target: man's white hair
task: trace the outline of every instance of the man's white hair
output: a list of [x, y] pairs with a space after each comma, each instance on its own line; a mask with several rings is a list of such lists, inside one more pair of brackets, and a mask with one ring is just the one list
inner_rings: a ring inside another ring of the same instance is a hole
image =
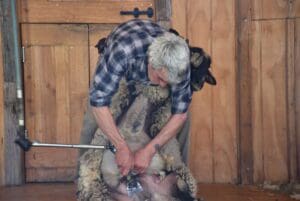
[[184, 74], [189, 66], [190, 59], [190, 55], [188, 45], [184, 39], [172, 33], [166, 32], [162, 36], [155, 38], [151, 45], [149, 46], [148, 51], [148, 55], [150, 63], [154, 69], [159, 69], [164, 68], [167, 70], [168, 74], [169, 83], [178, 83], [182, 81]]

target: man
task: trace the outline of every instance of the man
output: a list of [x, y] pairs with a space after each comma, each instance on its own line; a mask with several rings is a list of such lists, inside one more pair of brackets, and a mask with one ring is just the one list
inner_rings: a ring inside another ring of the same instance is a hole
[[[120, 25], [112, 31], [106, 40], [106, 45], [103, 54], [101, 55], [90, 91], [90, 102], [95, 119], [99, 127], [109, 139], [116, 149], [116, 162], [122, 175], [127, 175], [129, 171], [133, 169], [142, 174], [148, 166], [158, 147], [162, 146], [179, 132], [187, 117], [187, 111], [191, 100], [190, 77], [189, 61], [190, 59], [189, 48], [185, 41], [180, 37], [168, 32], [158, 25], [150, 21], [135, 19]], [[166, 124], [156, 136], [144, 148], [132, 153], [125, 141], [120, 134], [115, 122], [109, 109], [112, 97], [118, 89], [121, 78], [125, 78], [128, 83], [132, 82], [147, 85], [158, 85], [162, 87], [170, 87], [172, 102], [172, 115]], [[86, 119], [86, 125], [82, 132], [81, 143], [90, 143], [93, 132], [85, 130], [90, 122]]]

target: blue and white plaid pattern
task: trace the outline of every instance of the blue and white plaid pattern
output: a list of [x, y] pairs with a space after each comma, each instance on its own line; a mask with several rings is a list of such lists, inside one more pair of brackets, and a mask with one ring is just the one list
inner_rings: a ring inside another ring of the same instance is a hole
[[[147, 65], [148, 67], [147, 51], [148, 47], [155, 37], [162, 35], [166, 30], [151, 21], [135, 19], [120, 25], [113, 30], [106, 40], [106, 46], [103, 55], [100, 56], [97, 68], [94, 76], [94, 80], [91, 86], [90, 93], [90, 104], [95, 107], [106, 106], [110, 105], [112, 97], [118, 89], [121, 78], [125, 77], [128, 83], [133, 82], [148, 85], [152, 84], [148, 78]], [[177, 85], [171, 86], [172, 108], [172, 113], [185, 113], [191, 100], [190, 79], [190, 70], [186, 75], [186, 79]]]

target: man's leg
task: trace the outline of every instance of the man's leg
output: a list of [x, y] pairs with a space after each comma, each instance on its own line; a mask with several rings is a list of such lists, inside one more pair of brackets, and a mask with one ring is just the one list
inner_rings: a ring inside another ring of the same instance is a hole
[[[80, 144], [90, 144], [98, 127], [98, 126], [93, 114], [92, 109], [88, 100], [88, 104], [87, 109], [84, 115], [83, 123], [81, 131], [80, 140]], [[79, 157], [83, 155], [82, 154], [88, 149], [79, 149]]]
[[189, 144], [190, 126], [190, 114], [188, 111], [188, 117], [181, 130], [178, 134], [177, 137], [177, 139], [180, 145], [180, 150], [182, 155], [182, 159], [185, 164], [188, 165], [189, 149]]

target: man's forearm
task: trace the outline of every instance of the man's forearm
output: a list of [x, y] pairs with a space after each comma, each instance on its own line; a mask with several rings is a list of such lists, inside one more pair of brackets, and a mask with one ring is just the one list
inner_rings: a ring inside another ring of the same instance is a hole
[[146, 148], [152, 153], [155, 153], [156, 149], [157, 146], [161, 147], [168, 142], [171, 138], [176, 136], [176, 135], [179, 131], [184, 123], [187, 119], [187, 113], [182, 113], [184, 114], [176, 114], [171, 116], [169, 120], [166, 124], [161, 130], [155, 138], [148, 144]]
[[126, 144], [125, 140], [123, 138], [120, 134], [114, 120], [110, 111], [108, 107], [104, 106], [106, 107], [92, 107], [93, 112], [99, 127], [114, 145], [117, 148]]

